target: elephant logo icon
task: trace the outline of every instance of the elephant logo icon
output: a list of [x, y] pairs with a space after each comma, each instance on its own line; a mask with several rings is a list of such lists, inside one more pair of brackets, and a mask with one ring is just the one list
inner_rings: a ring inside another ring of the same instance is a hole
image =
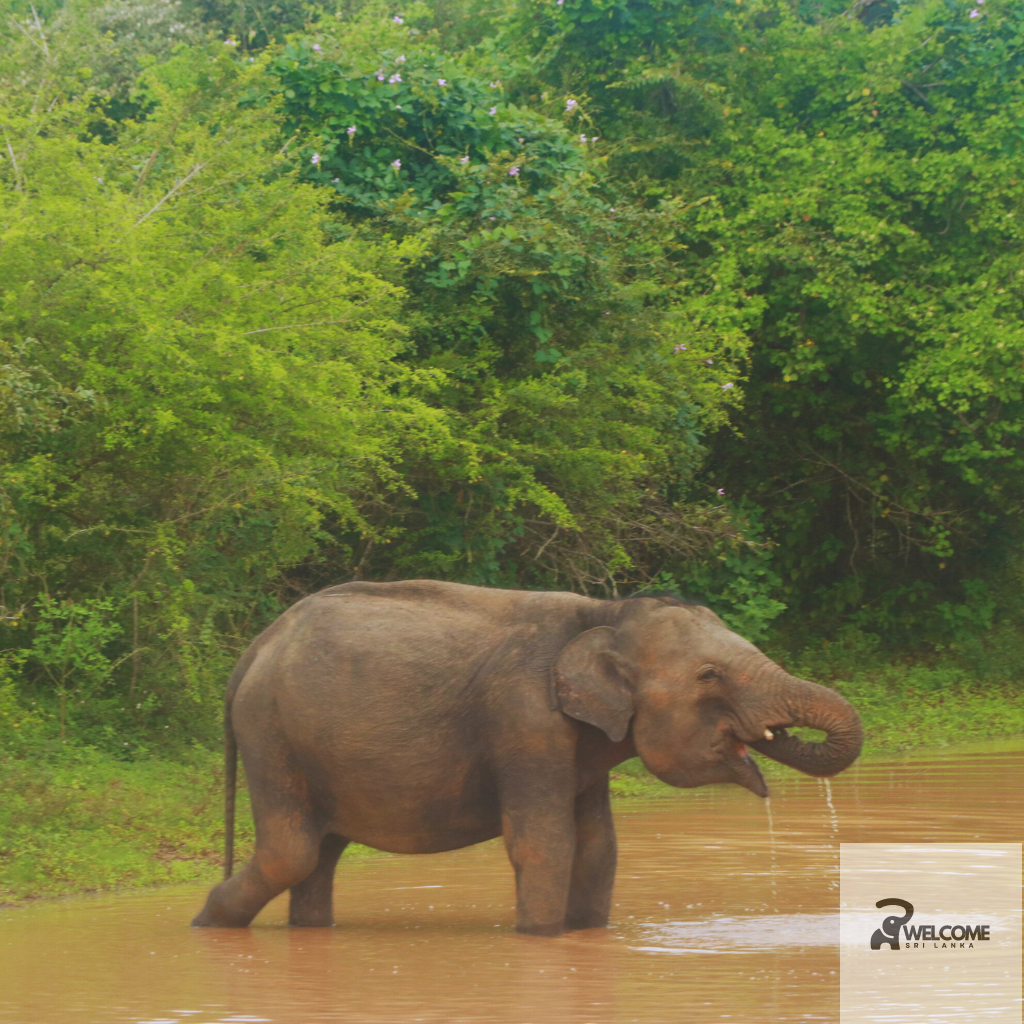
[[870, 941], [870, 949], [879, 950], [884, 943], [896, 950], [900, 949], [899, 934], [900, 927], [906, 924], [912, 917], [914, 913], [914, 906], [906, 900], [892, 898], [881, 900], [876, 903], [876, 907], [881, 908], [887, 906], [899, 906], [906, 912], [904, 916], [891, 915], [884, 918], [880, 928], [875, 930]]

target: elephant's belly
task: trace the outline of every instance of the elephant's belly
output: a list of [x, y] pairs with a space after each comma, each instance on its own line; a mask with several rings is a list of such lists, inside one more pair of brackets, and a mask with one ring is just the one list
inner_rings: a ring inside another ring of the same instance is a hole
[[332, 814], [330, 830], [368, 847], [394, 853], [432, 853], [455, 849], [489, 840], [502, 833], [499, 808], [446, 805], [436, 800], [408, 803], [396, 801], [390, 806], [384, 805], [369, 811], [364, 808], [354, 807], [347, 801]]
[[337, 822], [332, 829], [354, 841], [377, 850], [393, 853], [411, 854], [444, 852], [472, 845], [492, 839], [501, 834], [500, 824], [496, 827], [471, 831], [461, 831], [449, 830], [434, 832], [381, 831], [372, 829], [364, 833], [358, 828], [353, 828], [350, 823]]
[[357, 771], [332, 773], [330, 785], [320, 788], [321, 800], [314, 797], [323, 817], [330, 821], [330, 830], [369, 847], [395, 853], [429, 853], [455, 849], [492, 839], [501, 834], [500, 803], [488, 773], [468, 764], [450, 763], [444, 777], [378, 771], [369, 776]]

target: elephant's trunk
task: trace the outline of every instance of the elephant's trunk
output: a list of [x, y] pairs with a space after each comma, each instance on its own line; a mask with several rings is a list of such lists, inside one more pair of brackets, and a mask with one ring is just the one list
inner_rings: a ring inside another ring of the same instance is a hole
[[[779, 762], [813, 776], [832, 776], [846, 769], [859, 755], [863, 739], [863, 730], [858, 714], [844, 698], [831, 689], [782, 673], [783, 678], [779, 680], [769, 717], [776, 715], [777, 726], [769, 728], [765, 738], [751, 744], [755, 750]], [[827, 738], [821, 742], [806, 742], [788, 733], [788, 726], [802, 726], [824, 731]]]

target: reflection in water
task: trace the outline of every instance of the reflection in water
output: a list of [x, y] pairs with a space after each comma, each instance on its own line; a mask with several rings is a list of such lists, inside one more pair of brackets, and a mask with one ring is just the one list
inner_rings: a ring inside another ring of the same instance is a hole
[[617, 807], [620, 859], [612, 928], [541, 940], [513, 934], [513, 878], [500, 842], [438, 855], [342, 862], [337, 875], [335, 929], [287, 929], [285, 897], [273, 902], [249, 930], [192, 930], [186, 925], [205, 896], [205, 888], [189, 887], [41, 904], [0, 913], [0, 1021], [13, 1024], [211, 1024], [215, 1022], [285, 1024], [486, 1024], [673, 1024], [692, 1022], [836, 1021], [838, 1012], [835, 858], [838, 841], [1018, 841], [1024, 803], [1024, 752], [935, 756], [908, 762], [860, 764], [835, 780], [823, 803], [817, 781], [790, 773], [774, 782], [770, 817], [751, 794], [737, 787], [707, 787], [658, 799], [624, 802]]

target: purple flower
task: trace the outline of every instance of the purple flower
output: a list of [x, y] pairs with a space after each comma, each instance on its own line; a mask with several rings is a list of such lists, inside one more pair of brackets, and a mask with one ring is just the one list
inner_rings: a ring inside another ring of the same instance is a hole
[[231, 39], [226, 39], [223, 44], [234, 47], [238, 45], [238, 41]]
[[401, 76], [399, 73], [394, 73], [388, 80], [388, 84], [395, 84], [403, 82]]
[[566, 99], [566, 112], [571, 112], [578, 106], [578, 102], [574, 99]]
[[401, 160], [396, 158], [390, 165], [393, 168], [397, 170], [401, 168]]
[[496, 80], [489, 83], [491, 88], [499, 88], [501, 84], [500, 80]]
[[730, 382], [721, 386], [722, 390], [728, 390], [734, 387], [734, 383]]
[[586, 143], [587, 141], [587, 137], [585, 134], [581, 134], [579, 137], [581, 143]]
[[713, 365], [713, 359], [709, 359], [705, 361], [707, 365]]
[[469, 162], [470, 158], [467, 154], [460, 159], [459, 163], [463, 165]]
[[613, 208], [609, 208], [609, 212], [616, 212], [616, 209], [612, 207]]
[[599, 140], [597, 139], [600, 137], [594, 136], [590, 139], [591, 142], [595, 142]]
[[513, 166], [508, 172], [510, 176], [518, 176], [520, 172], [520, 168], [517, 166]]
[[718, 495], [722, 496], [726, 493], [725, 492], [724, 488], [718, 488], [716, 492]]
[[603, 315], [610, 315], [610, 311], [604, 311]]
[[401, 110], [403, 109], [401, 105], [397, 103], [395, 109], [397, 110]]
[[442, 87], [446, 87], [447, 83], [446, 79], [442, 78], [437, 79], [437, 84]]
[[687, 346], [684, 344], [677, 344], [674, 348], [673, 352], [678, 353], [682, 352], [687, 351]]
[[320, 163], [321, 158], [319, 152], [314, 152], [311, 158], [311, 164], [316, 165]]
[[377, 80], [383, 82], [386, 76], [382, 71], [377, 71], [376, 76]]
[[341, 180], [340, 179], [336, 177], [337, 178], [332, 179], [332, 183], [337, 183]]
[[490, 108], [489, 113], [491, 116], [495, 116], [497, 112], [497, 106]]
[[969, 13], [969, 18], [975, 18], [979, 16], [981, 12], [977, 9], [972, 9]]
[[352, 136], [356, 133], [356, 126], [349, 126], [346, 130], [347, 135]]
[[395, 15], [391, 21], [396, 24], [400, 25], [404, 23], [404, 19], [399, 15]]
[[395, 60], [395, 64], [401, 64], [406, 62], [406, 57], [403, 55], [399, 55]]
[[322, 47], [318, 44], [312, 44], [312, 49], [317, 52], [322, 52]]

